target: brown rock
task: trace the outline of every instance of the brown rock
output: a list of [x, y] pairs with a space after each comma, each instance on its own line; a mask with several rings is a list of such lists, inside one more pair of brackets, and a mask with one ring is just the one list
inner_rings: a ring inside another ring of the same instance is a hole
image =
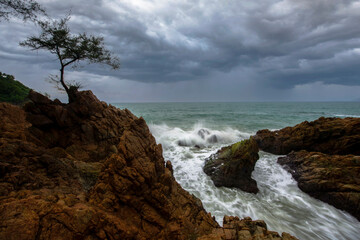
[[227, 147], [222, 148], [215, 154], [211, 156], [206, 160], [204, 168], [203, 168], [205, 173], [210, 176], [216, 187], [224, 186], [227, 187], [236, 187], [244, 191], [252, 193], [257, 193], [258, 191], [256, 181], [251, 178], [251, 174], [254, 169], [256, 162], [259, 158], [258, 152], [259, 150], [256, 142], [252, 137], [248, 140], [244, 140]]
[[329, 155], [317, 152], [299, 151], [301, 152], [293, 152], [284, 157], [279, 157], [278, 162], [288, 170], [298, 182], [298, 185], [301, 190], [316, 198], [328, 203], [340, 209], [348, 212], [360, 220], [360, 156], [348, 155]]
[[[99, 101], [90, 91], [76, 93], [75, 101], [67, 105], [52, 101], [32, 91], [29, 103], [22, 109], [12, 105], [0, 103], [0, 180], [0, 239], [192, 239], [220, 231], [228, 240], [238, 236], [236, 228], [222, 229], [211, 216], [203, 209], [201, 201], [181, 188], [173, 177], [171, 163], [164, 164], [161, 145], [157, 145], [144, 120], [136, 117], [129, 110], [120, 110]], [[39, 124], [34, 116], [40, 116], [36, 119], [50, 119]]]
[[252, 219], [248, 217], [243, 219], [239, 219], [238, 217], [234, 217], [224, 216], [223, 222], [225, 227], [221, 228], [217, 228], [213, 229], [212, 233], [203, 236], [197, 239], [200, 240], [211, 240], [215, 239], [224, 240], [244, 240], [263, 239], [276, 240], [274, 239], [285, 240], [295, 240], [298, 239], [284, 232], [280, 238], [280, 234], [270, 231], [268, 231], [266, 225], [263, 221], [252, 221]]
[[305, 121], [293, 127], [287, 127], [277, 131], [261, 130], [257, 132], [254, 138], [258, 143], [260, 149], [275, 154], [287, 154], [293, 151], [305, 150], [330, 154], [351, 154], [360, 155], [360, 118], [347, 118], [343, 119], [339, 118], [326, 118], [322, 117], [317, 120], [310, 122]]

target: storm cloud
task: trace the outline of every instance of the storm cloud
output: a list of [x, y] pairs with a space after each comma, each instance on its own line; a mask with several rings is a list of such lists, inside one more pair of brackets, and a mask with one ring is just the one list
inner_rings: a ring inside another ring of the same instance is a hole
[[[115, 97], [130, 86], [146, 91], [138, 99], [146, 101], [179, 101], [189, 99], [194, 101], [221, 100], [310, 100], [301, 98], [300, 90], [306, 91], [309, 87], [329, 89], [329, 86], [341, 86], [342, 91], [351, 90], [352, 98], [360, 88], [360, 1], [350, 0], [284, 0], [238, 1], [202, 0], [192, 1], [138, 0], [126, 1], [104, 0], [61, 0], [39, 0], [50, 16], [60, 18], [71, 12], [70, 28], [75, 32], [85, 32], [104, 36], [107, 47], [120, 57], [122, 65], [120, 71], [112, 71], [97, 65], [88, 65], [79, 70], [70, 70], [67, 77], [77, 80], [86, 78], [89, 86], [110, 100], [123, 100]], [[34, 87], [43, 87], [43, 78], [49, 74], [57, 74], [57, 59], [45, 52], [32, 52], [18, 46], [18, 42], [37, 31], [37, 27], [30, 23], [25, 24], [15, 19], [8, 22], [1, 22], [0, 71], [9, 72]], [[331, 100], [334, 91], [329, 91], [329, 95], [324, 94], [324, 98], [315, 100]], [[168, 97], [174, 87], [183, 91]], [[248, 95], [251, 88], [256, 96]], [[336, 100], [351, 100], [343, 97]], [[119, 91], [114, 91], [114, 86], [118, 87]], [[238, 98], [239, 92], [244, 97]]]

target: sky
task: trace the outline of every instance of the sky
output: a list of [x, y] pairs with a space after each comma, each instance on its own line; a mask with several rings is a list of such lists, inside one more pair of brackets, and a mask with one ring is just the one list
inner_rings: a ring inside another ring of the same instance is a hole
[[[102, 100], [111, 102], [184, 102], [285, 101], [360, 101], [360, 0], [264, 0], [252, 1], [230, 0], [63, 0], [37, 0], [53, 19], [62, 18], [71, 13], [69, 25], [73, 33], [86, 33], [104, 37], [106, 47], [119, 57], [121, 62], [121, 68], [115, 71], [106, 66], [84, 63], [78, 68], [67, 68], [65, 80], [82, 82], [84, 89], [90, 89]], [[19, 42], [32, 35], [38, 35], [41, 31], [35, 24], [14, 18], [7, 21], [0, 21], [0, 71], [14, 75], [17, 80], [34, 89], [65, 101], [67, 97], [55, 89], [46, 79], [51, 75], [59, 74], [59, 64], [57, 58], [44, 50], [35, 51], [19, 46]]]

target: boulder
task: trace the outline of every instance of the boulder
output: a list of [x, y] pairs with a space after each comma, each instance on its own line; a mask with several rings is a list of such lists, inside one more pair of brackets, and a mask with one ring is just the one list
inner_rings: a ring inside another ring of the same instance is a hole
[[206, 161], [203, 169], [206, 174], [210, 176], [216, 187], [224, 186], [227, 187], [235, 187], [247, 192], [254, 193], [258, 192], [256, 181], [251, 178], [251, 174], [254, 169], [256, 162], [259, 158], [258, 152], [259, 150], [258, 146], [256, 142], [252, 137], [250, 139], [239, 142], [227, 147], [224, 147], [215, 154], [211, 155]]
[[330, 204], [340, 209], [348, 212], [360, 220], [360, 156], [348, 155], [331, 155], [315, 152], [299, 151], [301, 152], [292, 152], [286, 156], [278, 158], [278, 163], [284, 166], [292, 175], [297, 181], [300, 189], [311, 196]]
[[293, 151], [305, 150], [330, 154], [338, 154], [342, 155], [351, 154], [360, 155], [360, 118], [326, 118], [322, 117], [317, 120], [311, 122], [305, 121], [293, 127], [288, 127], [275, 131], [270, 131], [267, 129], [258, 131], [254, 137], [258, 144], [261, 150], [275, 154], [287, 154]]

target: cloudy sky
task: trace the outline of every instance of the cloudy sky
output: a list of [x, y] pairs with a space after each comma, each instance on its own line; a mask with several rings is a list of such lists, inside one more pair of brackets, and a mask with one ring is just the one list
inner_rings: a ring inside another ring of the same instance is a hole
[[[67, 69], [66, 80], [81, 81], [87, 89], [91, 89], [100, 99], [112, 102], [206, 101], [347, 101], [360, 100], [360, 0], [263, 0], [253, 1], [231, 0], [56, 0], [38, 0], [52, 18], [62, 18], [71, 11], [70, 27], [74, 33], [86, 32], [91, 34], [104, 36], [107, 47], [121, 59], [121, 69], [114, 71], [107, 67], [96, 65], [84, 65], [79, 69]], [[61, 95], [45, 79], [51, 74], [58, 74], [59, 66], [56, 57], [45, 51], [32, 51], [17, 44], [32, 34], [36, 34], [40, 31], [33, 23], [12, 19], [8, 22], [0, 21], [0, 71], [14, 75], [17, 79], [34, 89], [65, 100], [65, 95]]]

